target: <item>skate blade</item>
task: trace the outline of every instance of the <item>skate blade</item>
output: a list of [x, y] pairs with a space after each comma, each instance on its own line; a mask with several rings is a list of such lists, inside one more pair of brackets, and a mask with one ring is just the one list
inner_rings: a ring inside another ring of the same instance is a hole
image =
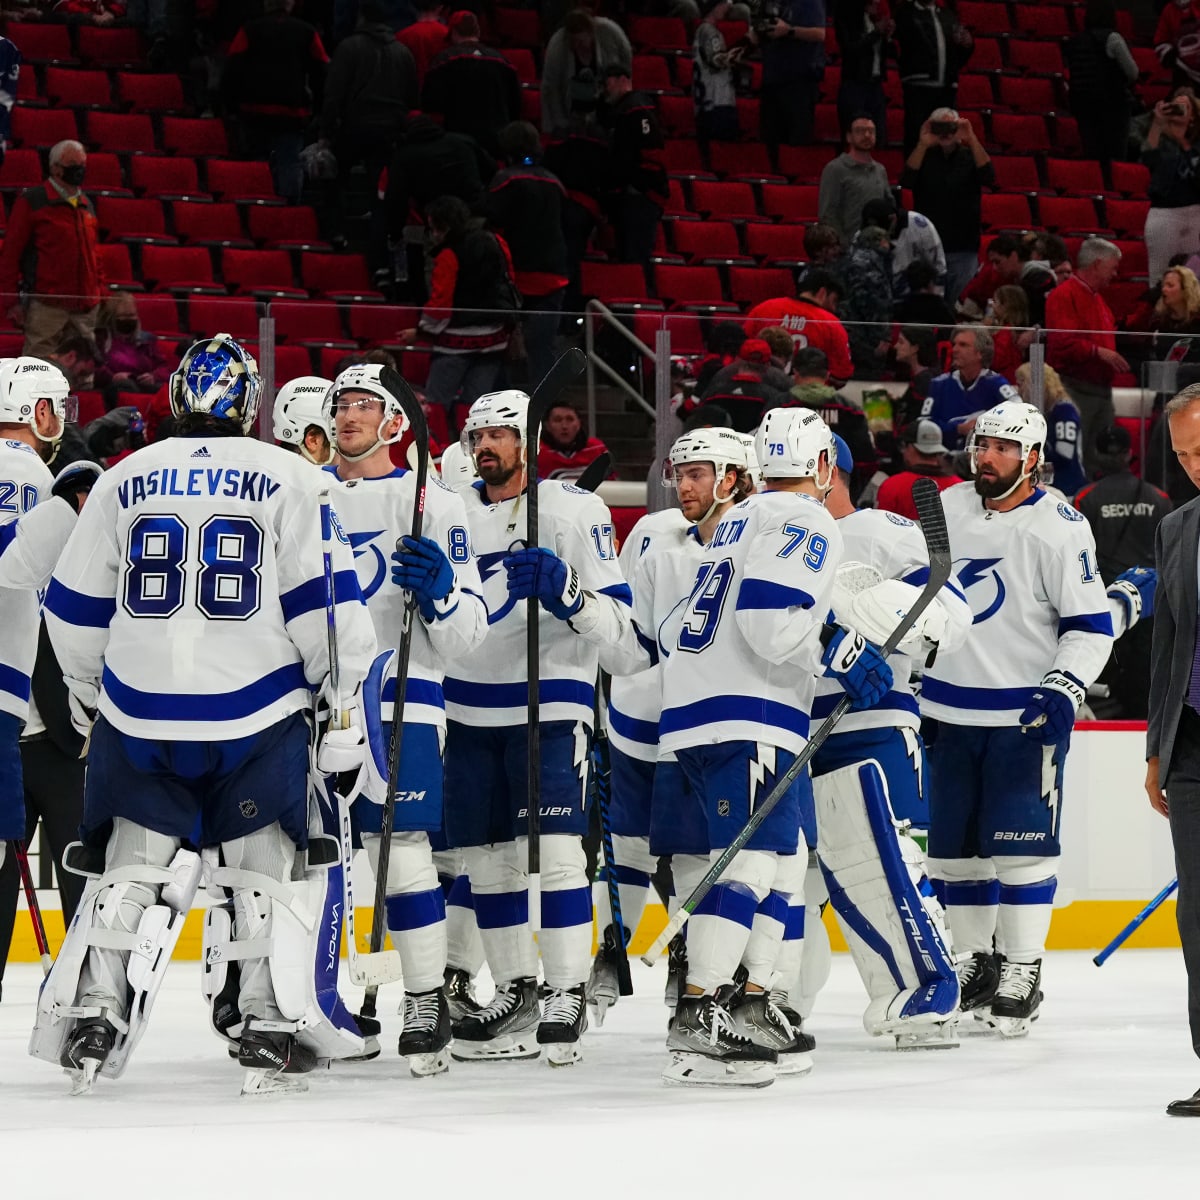
[[331, 1065], [338, 1063], [353, 1063], [369, 1061], [379, 1057], [382, 1049], [377, 1038], [373, 1036], [364, 1038], [364, 1048], [361, 1053], [333, 1060]]
[[588, 997], [588, 1006], [598, 1027], [603, 1025], [608, 1010], [616, 1004], [618, 998], [606, 993]]
[[406, 1056], [409, 1067], [410, 1073], [414, 1078], [425, 1078], [435, 1076], [447, 1072], [449, 1068], [451, 1055], [448, 1047], [444, 1047], [438, 1051], [430, 1053], [418, 1054]]
[[548, 1043], [545, 1047], [547, 1061], [551, 1067], [571, 1066], [583, 1059], [582, 1048], [580, 1041], [570, 1042]]
[[451, 1057], [457, 1061], [492, 1061], [536, 1059], [541, 1055], [541, 1046], [536, 1043], [536, 1030], [530, 1030], [527, 1034], [510, 1035], [482, 1042], [468, 1041], [456, 1039], [451, 1044]]
[[989, 1013], [986, 1022], [989, 1029], [1006, 1039], [1014, 1039], [1024, 1037], [1029, 1034], [1034, 1018], [998, 1017]]
[[101, 1064], [98, 1059], [83, 1059], [79, 1069], [68, 1069], [67, 1073], [71, 1079], [70, 1096], [81, 1096], [90, 1094]]
[[246, 1070], [241, 1090], [241, 1096], [261, 1097], [289, 1095], [307, 1093], [308, 1083], [299, 1075], [286, 1075], [279, 1072], [256, 1068]]
[[807, 1051], [799, 1051], [791, 1053], [780, 1051], [775, 1066], [775, 1071], [778, 1076], [789, 1076], [796, 1077], [806, 1075], [812, 1071], [814, 1062], [812, 1053]]
[[729, 1088], [762, 1088], [775, 1083], [776, 1070], [774, 1064], [755, 1062], [724, 1062], [699, 1054], [673, 1051], [671, 1062], [662, 1074], [663, 1081], [671, 1086]]
[[946, 1026], [929, 1028], [920, 1030], [890, 1031], [894, 1037], [897, 1051], [955, 1049], [960, 1045], [955, 1025], [949, 1022]]

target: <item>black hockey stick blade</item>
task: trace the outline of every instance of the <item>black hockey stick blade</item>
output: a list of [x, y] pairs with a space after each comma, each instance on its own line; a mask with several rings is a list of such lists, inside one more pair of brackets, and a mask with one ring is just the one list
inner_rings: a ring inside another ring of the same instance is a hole
[[[682, 928], [708, 893], [824, 743], [850, 707], [850, 697], [844, 695], [818, 728], [763, 802], [759, 804], [747, 822], [685, 900], [641, 959], [647, 965], [652, 965]], [[886, 656], [891, 654], [948, 580], [952, 565], [947, 528], [938, 488], [928, 478], [920, 478], [913, 487], [914, 502], [922, 516], [922, 531], [925, 536], [930, 565], [929, 576], [911, 608], [893, 630], [880, 651]]]
[[546, 410], [561, 394], [565, 389], [575, 383], [586, 367], [587, 359], [583, 352], [576, 347], [571, 347], [558, 358], [531, 394], [529, 410], [531, 417], [536, 416], [539, 423]]
[[612, 466], [612, 455], [606, 450], [590, 463], [575, 481], [575, 486], [584, 491], [595, 492], [599, 485], [607, 478]]

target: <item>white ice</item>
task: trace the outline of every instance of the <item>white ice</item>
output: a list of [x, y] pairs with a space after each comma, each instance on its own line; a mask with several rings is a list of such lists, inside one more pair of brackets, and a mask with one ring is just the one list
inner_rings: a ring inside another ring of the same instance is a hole
[[861, 1031], [862, 991], [847, 955], [839, 955], [809, 1028], [819, 1042], [813, 1074], [739, 1094], [667, 1087], [660, 1082], [666, 1014], [660, 998], [666, 970], [634, 966], [637, 996], [620, 1001], [603, 1028], [587, 1033], [584, 1063], [554, 1070], [544, 1062], [454, 1065], [448, 1076], [421, 1081], [410, 1078], [395, 1054], [396, 998], [383, 993], [384, 1054], [376, 1061], [312, 1075], [307, 1095], [267, 1099], [239, 1098], [240, 1072], [205, 1024], [194, 962], [173, 964], [143, 1042], [121, 1080], [99, 1079], [90, 1097], [69, 1098], [65, 1074], [25, 1054], [39, 967], [9, 965], [0, 1006], [0, 1196], [5, 1200], [106, 1200], [110, 1197], [227, 1200], [346, 1196], [368, 1200], [449, 1200], [480, 1196], [535, 1200], [721, 1198], [734, 1195], [774, 1200], [853, 1196], [1070, 1197], [1124, 1196], [1147, 1200], [1194, 1185], [1200, 1173], [1200, 1123], [1165, 1117], [1164, 1105], [1200, 1086], [1200, 1069], [1189, 1044], [1183, 966], [1178, 951], [1123, 950], [1098, 971], [1085, 953], [1052, 953], [1045, 966], [1043, 1014], [1026, 1040], [966, 1036], [957, 1050], [898, 1053]]

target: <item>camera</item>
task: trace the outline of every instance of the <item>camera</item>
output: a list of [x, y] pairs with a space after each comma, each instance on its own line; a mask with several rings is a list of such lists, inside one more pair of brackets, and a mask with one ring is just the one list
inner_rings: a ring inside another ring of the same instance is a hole
[[1164, 108], [1164, 113], [1169, 116], [1181, 116], [1185, 115], [1185, 110], [1184, 105], [1177, 101], [1172, 101]]
[[764, 0], [761, 4], [757, 5], [751, 22], [754, 33], [760, 37], [764, 37], [768, 35], [778, 19], [782, 18], [782, 5], [779, 0]]
[[940, 137], [950, 136], [957, 133], [958, 127], [957, 123], [952, 121], [933, 121], [930, 126], [931, 131], [935, 136]]

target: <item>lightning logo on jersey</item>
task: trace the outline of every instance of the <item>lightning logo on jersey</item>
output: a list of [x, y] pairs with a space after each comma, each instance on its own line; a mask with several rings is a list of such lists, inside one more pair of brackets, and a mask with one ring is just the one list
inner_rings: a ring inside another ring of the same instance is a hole
[[[356, 564], [367, 556], [368, 551], [374, 556], [375, 568], [369, 580], [365, 580], [362, 570], [358, 570], [360, 588], [365, 599], [369, 599], [376, 594], [384, 580], [386, 569], [384, 555], [374, 541], [383, 534], [384, 529], [351, 534], [348, 539]], [[344, 533], [341, 540], [347, 540]]]
[[[959, 583], [974, 613], [972, 624], [978, 625], [995, 615], [1003, 605], [1006, 597], [1005, 585], [997, 567], [1003, 560], [999, 558], [966, 558], [955, 561], [954, 565]], [[995, 593], [986, 605], [981, 602], [993, 587]]]
[[756, 807], [759, 799], [759, 790], [765, 785], [766, 777], [774, 775], [776, 763], [776, 747], [760, 743], [757, 756], [748, 763], [750, 785], [751, 811]]

